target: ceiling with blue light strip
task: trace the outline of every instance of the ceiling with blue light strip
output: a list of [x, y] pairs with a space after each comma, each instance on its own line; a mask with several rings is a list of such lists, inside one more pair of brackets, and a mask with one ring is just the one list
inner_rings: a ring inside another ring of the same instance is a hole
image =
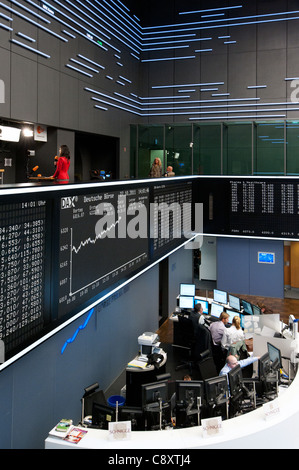
[[[273, 1], [234, 2], [180, 1], [163, 0], [163, 6], [157, 1], [81, 0], [12, 0], [0, 2], [0, 29], [10, 33], [9, 41], [14, 47], [46, 61], [50, 68], [58, 46], [65, 60], [61, 65], [65, 73], [73, 73], [82, 80], [82, 89], [90, 98], [90, 106], [102, 113], [117, 109], [138, 118], [173, 117], [187, 121], [209, 121], [217, 119], [235, 119], [282, 118], [299, 115], [299, 102], [290, 99], [291, 89], [299, 78], [299, 65], [296, 73], [295, 66], [289, 67], [292, 73], [277, 71], [275, 62], [265, 76], [257, 73], [244, 79], [242, 91], [237, 94], [222, 67], [225, 61], [232, 77], [237, 63], [234, 59], [245, 52], [240, 40], [243, 34], [257, 43], [257, 34], [262, 28], [275, 39], [276, 29], [282, 25], [287, 42], [288, 24], [293, 23], [298, 28], [299, 12], [299, 2]], [[74, 45], [79, 37], [97, 51], [90, 53], [78, 49], [74, 53]], [[270, 88], [273, 76], [284, 91], [279, 97], [265, 92]], [[136, 73], [131, 73], [138, 68], [142, 77], [151, 76], [145, 91], [136, 81]], [[49, 46], [39, 47], [39, 31], [49, 36]], [[215, 70], [212, 79], [202, 80], [204, 67]], [[28, 25], [37, 31], [33, 35], [28, 34]], [[298, 7], [286, 9], [287, 5]], [[179, 75], [173, 70], [181, 70]], [[216, 62], [221, 58], [218, 68]]]

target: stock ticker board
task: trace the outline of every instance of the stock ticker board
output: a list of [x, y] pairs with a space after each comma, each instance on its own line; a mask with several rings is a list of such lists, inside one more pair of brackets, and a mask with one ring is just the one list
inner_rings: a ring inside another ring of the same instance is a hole
[[121, 191], [110, 191], [74, 196], [70, 198], [61, 198], [60, 213], [59, 281], [59, 316], [94, 297], [109, 286], [117, 282], [145, 264], [149, 258], [148, 238], [147, 233], [149, 201], [149, 187], [139, 187]]
[[[23, 348], [81, 310], [108, 291], [169, 253], [185, 241], [185, 237], [175, 238], [174, 227], [181, 227], [183, 212], [161, 212], [152, 219], [151, 204], [173, 204], [178, 208], [194, 206], [199, 202], [203, 207], [203, 233], [218, 236], [248, 237], [290, 240], [299, 240], [299, 180], [294, 178], [230, 177], [198, 177], [191, 179], [164, 180], [149, 182], [136, 181], [129, 184], [101, 186], [97, 184], [90, 189], [81, 185], [72, 190], [67, 188], [48, 192], [46, 188], [38, 193], [31, 192], [10, 196], [4, 189], [0, 191], [0, 339], [4, 341], [6, 355]], [[166, 217], [170, 217], [168, 238], [161, 236]], [[192, 226], [191, 215], [187, 212], [188, 227]], [[157, 236], [152, 238], [152, 229]]]
[[29, 337], [36, 334], [44, 325], [44, 296], [45, 274], [46, 240], [45, 236], [46, 218], [46, 201], [41, 199], [32, 201], [4, 204], [0, 204], [0, 240], [1, 244], [0, 263], [0, 339], [4, 340], [6, 352], [17, 347]]
[[295, 178], [260, 178], [229, 177], [225, 178], [205, 179], [199, 180], [197, 200], [204, 202], [204, 233], [208, 234], [220, 235], [257, 237], [275, 239], [299, 239], [299, 181]]

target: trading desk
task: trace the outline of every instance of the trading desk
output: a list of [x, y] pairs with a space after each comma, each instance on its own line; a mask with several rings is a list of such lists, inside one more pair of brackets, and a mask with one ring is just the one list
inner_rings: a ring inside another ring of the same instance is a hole
[[274, 415], [266, 420], [266, 412], [262, 407], [243, 415], [222, 422], [222, 433], [216, 436], [204, 437], [203, 426], [196, 426], [189, 428], [152, 431], [132, 431], [129, 440], [112, 440], [108, 430], [88, 429], [87, 433], [78, 444], [70, 443], [54, 435], [54, 430], [50, 431], [49, 435], [45, 441], [45, 449], [156, 449], [175, 449], [178, 454], [180, 449], [264, 449], [299, 449], [299, 376], [297, 375], [292, 383], [275, 401], [278, 406]]
[[[68, 442], [55, 434], [55, 427], [51, 430], [45, 441], [46, 449], [136, 449], [153, 449], [157, 450], [174, 449], [225, 449], [234, 449], [238, 448], [245, 449], [299, 449], [299, 374], [297, 374], [288, 388], [281, 388], [277, 398], [269, 403], [273, 404], [273, 413], [269, 413], [269, 407], [262, 406], [248, 413], [226, 420], [222, 421], [221, 434], [205, 437], [203, 421], [200, 426], [186, 428], [168, 429], [148, 431], [132, 431], [128, 439], [124, 440], [113, 440], [108, 430], [83, 428], [87, 433], [78, 444]], [[254, 355], [264, 354], [269, 337], [253, 337], [257, 347], [254, 350]], [[292, 346], [291, 342], [285, 339], [271, 338], [278, 347], [283, 346], [282, 351], [289, 357]]]
[[161, 354], [163, 357], [157, 368], [153, 365], [148, 366], [145, 368], [127, 366], [126, 371], [126, 404], [130, 406], [141, 406], [141, 385], [155, 381], [157, 375], [165, 373], [166, 369], [167, 354], [161, 349]]

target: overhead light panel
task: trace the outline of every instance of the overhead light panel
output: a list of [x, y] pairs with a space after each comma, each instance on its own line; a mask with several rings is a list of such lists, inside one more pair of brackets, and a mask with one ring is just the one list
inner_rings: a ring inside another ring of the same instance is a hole
[[33, 130], [29, 128], [25, 128], [24, 127], [23, 132], [24, 137], [33, 137]]
[[5, 126], [0, 126], [0, 140], [4, 141], [15, 142], [19, 142], [21, 130], [17, 128]]

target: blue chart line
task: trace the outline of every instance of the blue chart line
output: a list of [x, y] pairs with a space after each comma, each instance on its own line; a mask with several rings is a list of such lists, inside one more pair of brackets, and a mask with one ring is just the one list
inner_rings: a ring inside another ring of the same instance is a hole
[[73, 337], [68, 339], [65, 343], [61, 350], [61, 355], [64, 352], [68, 344], [73, 343], [76, 338], [80, 330], [83, 330], [87, 325], [94, 311], [94, 309], [92, 309], [88, 315], [83, 325], [80, 325], [74, 334]]

